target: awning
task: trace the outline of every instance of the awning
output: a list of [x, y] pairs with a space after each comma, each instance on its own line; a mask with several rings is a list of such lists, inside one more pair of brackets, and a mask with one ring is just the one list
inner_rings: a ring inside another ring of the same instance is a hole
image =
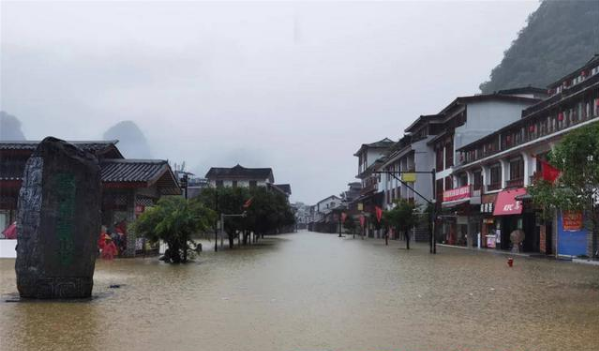
[[517, 188], [503, 191], [499, 193], [496, 200], [493, 214], [494, 216], [511, 215], [517, 215], [521, 214], [523, 209], [522, 202], [515, 197], [521, 196], [526, 194], [526, 188]]
[[470, 202], [470, 198], [466, 198], [466, 199], [455, 200], [455, 201], [442, 202], [442, 208], [449, 208], [461, 205]]

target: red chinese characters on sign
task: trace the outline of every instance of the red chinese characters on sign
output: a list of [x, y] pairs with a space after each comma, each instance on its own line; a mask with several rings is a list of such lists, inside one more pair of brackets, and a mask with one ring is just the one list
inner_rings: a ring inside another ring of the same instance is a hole
[[578, 231], [582, 229], [583, 223], [583, 216], [582, 212], [578, 211], [563, 211], [563, 231]]
[[461, 187], [444, 191], [443, 196], [443, 202], [447, 202], [454, 201], [471, 197], [471, 187], [469, 186], [463, 186]]

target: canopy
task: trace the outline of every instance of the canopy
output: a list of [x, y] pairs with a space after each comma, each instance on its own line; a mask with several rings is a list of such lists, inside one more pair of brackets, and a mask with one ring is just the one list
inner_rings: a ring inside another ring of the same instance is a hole
[[521, 214], [523, 209], [522, 202], [515, 198], [526, 194], [526, 188], [517, 188], [503, 191], [499, 193], [496, 200], [493, 214], [494, 216], [511, 215], [517, 215]]

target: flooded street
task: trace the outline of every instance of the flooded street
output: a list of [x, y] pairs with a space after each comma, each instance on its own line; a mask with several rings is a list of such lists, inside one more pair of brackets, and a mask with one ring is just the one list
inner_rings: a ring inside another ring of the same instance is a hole
[[[599, 268], [551, 260], [516, 258], [514, 268], [508, 268], [505, 256], [441, 247], [437, 256], [428, 255], [428, 247], [418, 245], [408, 253], [398, 241], [385, 248], [383, 240], [340, 239], [333, 235], [302, 232], [267, 239], [257, 246], [217, 253], [205, 252], [196, 262], [186, 265], [167, 265], [154, 258], [97, 262], [93, 301], [65, 303], [47, 302], [4, 302], [16, 294], [14, 260], [0, 260], [0, 350], [243, 350], [248, 351], [357, 350], [596, 350], [599, 340]], [[121, 289], [109, 289], [110, 284], [122, 284]]]

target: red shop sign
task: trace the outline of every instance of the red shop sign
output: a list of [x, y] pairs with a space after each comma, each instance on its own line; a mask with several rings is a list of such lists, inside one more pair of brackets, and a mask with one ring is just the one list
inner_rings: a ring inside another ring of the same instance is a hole
[[563, 231], [578, 231], [582, 229], [583, 223], [583, 216], [582, 212], [578, 211], [563, 211]]
[[471, 187], [467, 185], [468, 186], [464, 186], [457, 188], [453, 189], [444, 191], [443, 196], [443, 202], [447, 202], [454, 201], [471, 197], [471, 195], [470, 191]]

